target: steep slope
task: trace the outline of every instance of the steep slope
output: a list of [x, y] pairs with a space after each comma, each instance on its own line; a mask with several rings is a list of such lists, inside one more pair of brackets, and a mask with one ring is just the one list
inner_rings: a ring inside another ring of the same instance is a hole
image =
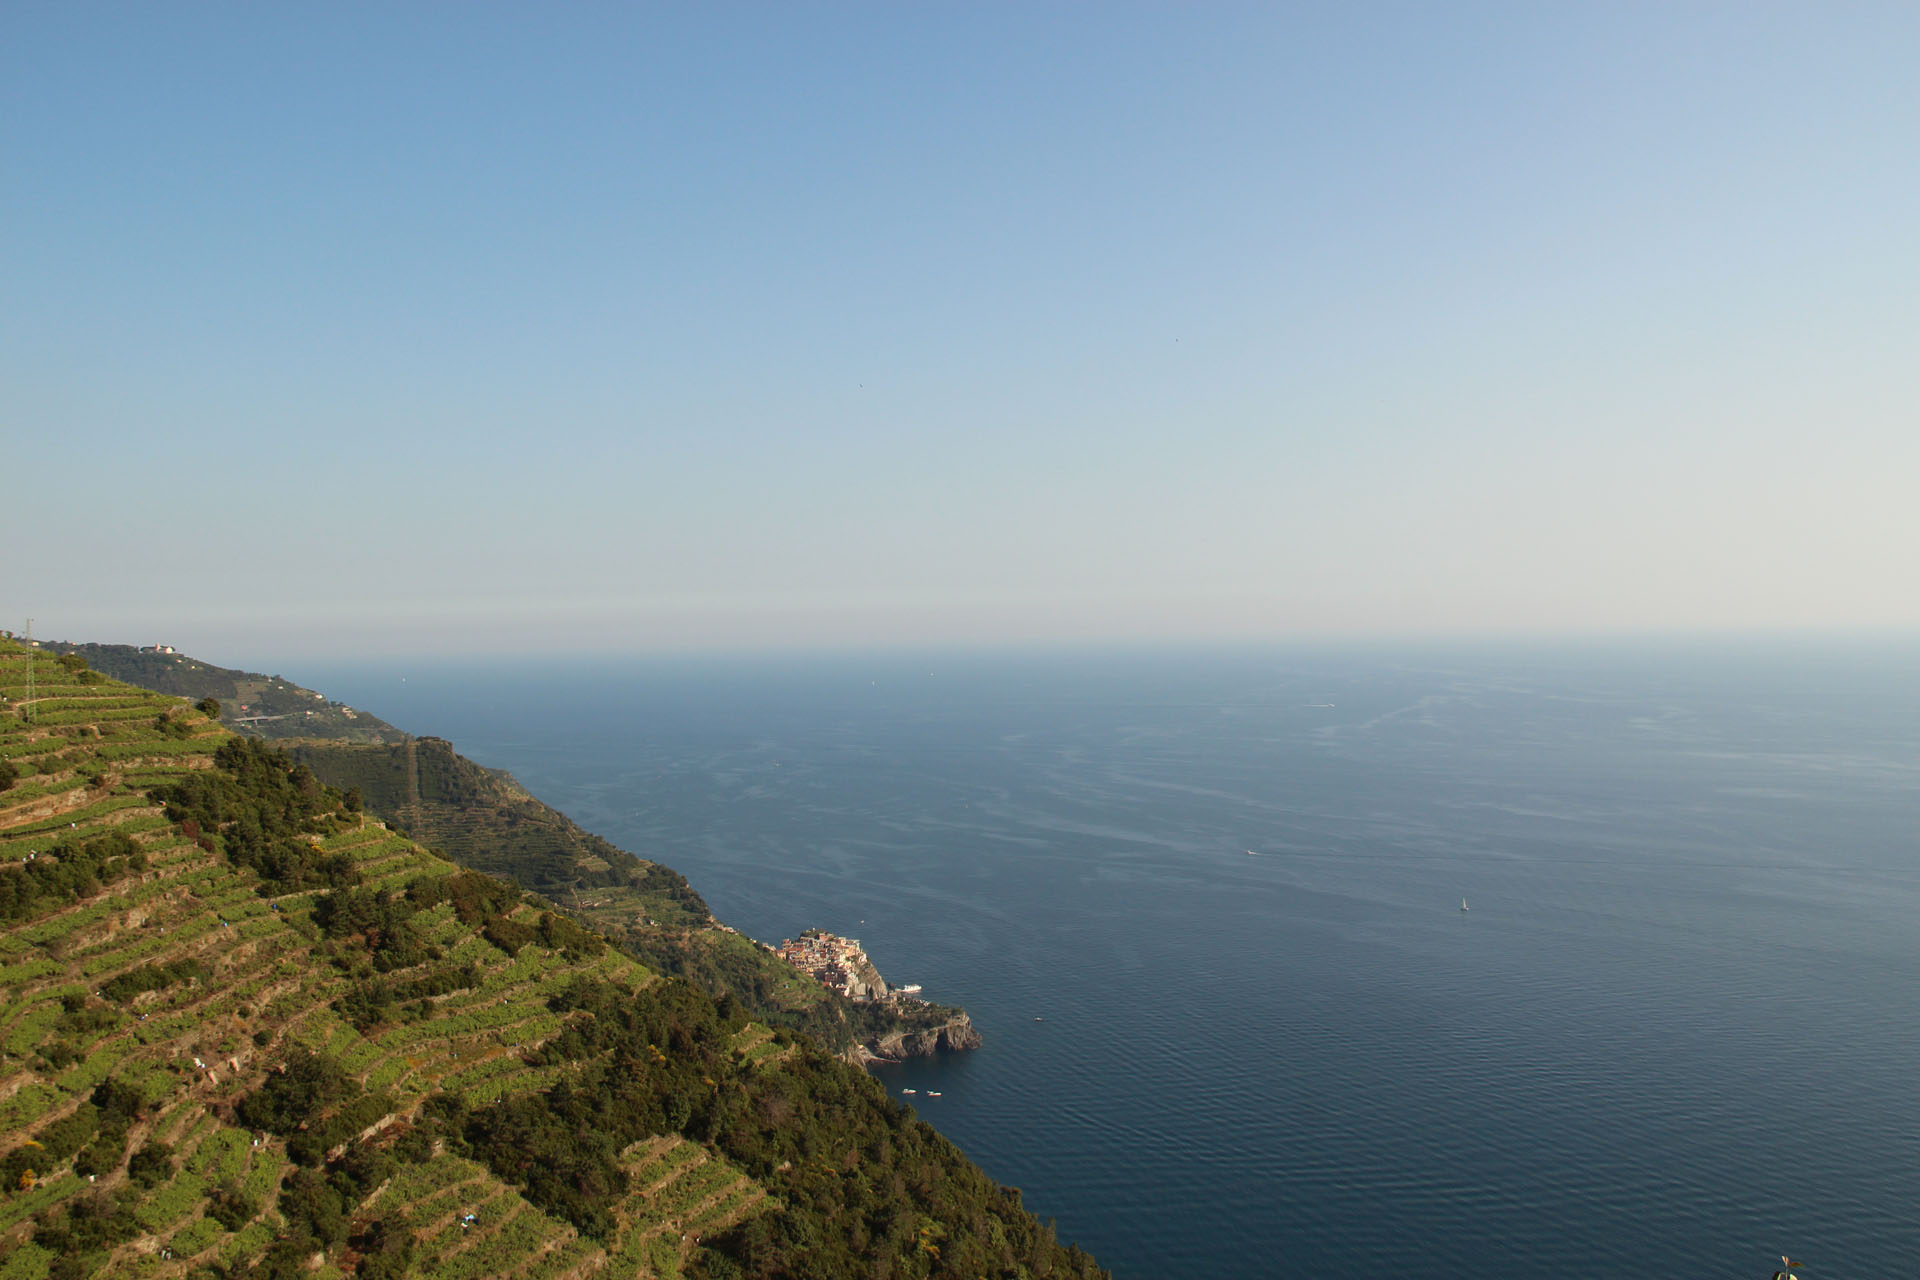
[[[117, 678], [195, 700], [213, 696], [231, 724], [235, 689], [257, 706], [291, 704], [296, 712], [248, 719], [235, 728], [280, 743], [327, 784], [360, 796], [370, 811], [463, 866], [510, 880], [555, 902], [561, 910], [605, 934], [656, 971], [684, 977], [716, 996], [731, 995], [763, 1022], [808, 1033], [836, 1053], [857, 1061], [887, 1060], [979, 1046], [980, 1038], [963, 1009], [903, 999], [881, 1004], [854, 1002], [798, 973], [765, 947], [715, 920], [705, 904], [680, 873], [618, 848], [534, 797], [503, 771], [489, 770], [462, 756], [444, 738], [412, 737], [373, 717], [281, 679], [220, 668], [189, 657], [120, 645], [60, 643], [52, 649], [105, 663]], [[351, 732], [314, 733], [316, 727], [339, 729], [322, 715], [349, 716]], [[336, 708], [332, 713], [301, 710], [307, 706]]]
[[[859, 1071], [641, 965], [515, 887], [456, 867], [359, 812], [281, 752], [228, 733], [185, 704], [0, 645], [0, 1209], [0, 1273], [17, 1280], [95, 1275], [474, 1276], [1095, 1275], [1091, 1259], [1058, 1245], [1017, 1203]], [[35, 663], [35, 699], [24, 702], [26, 663]]]
[[344, 744], [271, 734], [331, 785], [358, 790], [367, 806], [468, 868], [513, 879], [580, 911], [608, 891], [627, 891], [624, 899], [657, 924], [675, 927], [706, 926], [713, 920], [706, 904], [678, 872], [637, 857], [588, 832], [526, 791], [507, 773], [487, 769], [457, 754], [446, 739], [409, 737], [391, 745]]
[[63, 642], [44, 646], [57, 652], [78, 654], [92, 668], [124, 683], [196, 701], [210, 696], [221, 704], [221, 720], [236, 732], [263, 737], [298, 737], [357, 742], [398, 742], [406, 735], [378, 718], [276, 676], [219, 667], [164, 648], [138, 648], [129, 645]]
[[806, 977], [761, 945], [716, 921], [698, 895], [679, 872], [621, 850], [535, 798], [504, 772], [486, 769], [456, 752], [448, 741], [427, 736], [390, 746], [288, 741], [288, 752], [330, 785], [359, 791], [367, 806], [463, 866], [499, 876], [543, 895], [658, 971], [685, 977], [715, 996], [731, 995], [762, 1021], [806, 1032], [834, 1051], [856, 1058], [893, 1058], [978, 1045], [979, 1038], [963, 1010], [918, 1002], [856, 1003]]

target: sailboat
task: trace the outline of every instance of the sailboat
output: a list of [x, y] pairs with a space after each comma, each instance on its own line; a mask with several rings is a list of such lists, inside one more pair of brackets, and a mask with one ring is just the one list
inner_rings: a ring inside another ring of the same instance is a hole
[[1461, 912], [1467, 912], [1469, 909], [1467, 901], [1463, 896], [1460, 908]]

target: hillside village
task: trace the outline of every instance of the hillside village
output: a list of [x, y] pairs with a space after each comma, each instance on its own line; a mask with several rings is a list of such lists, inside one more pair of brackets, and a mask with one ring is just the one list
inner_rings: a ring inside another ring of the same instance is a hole
[[787, 939], [772, 950], [783, 959], [827, 987], [855, 1000], [877, 1002], [888, 998], [889, 988], [869, 959], [858, 941], [818, 930], [808, 930], [798, 939]]

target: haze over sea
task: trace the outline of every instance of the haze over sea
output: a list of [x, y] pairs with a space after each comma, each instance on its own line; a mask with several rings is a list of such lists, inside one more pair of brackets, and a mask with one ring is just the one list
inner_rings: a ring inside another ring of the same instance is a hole
[[723, 920], [768, 941], [816, 926], [860, 937], [887, 979], [967, 1007], [987, 1039], [982, 1051], [885, 1070], [882, 1078], [984, 1166], [1126, 1280], [1273, 1274], [1331, 1277], [1762, 1276], [1789, 1250], [1822, 1280], [1909, 1274], [1920, 1255], [1920, 1107], [1913, 1090], [1920, 1039], [1920, 650], [1910, 643], [1748, 642], [1168, 653], [310, 666], [288, 675], [505, 770], [591, 830], [685, 872]]

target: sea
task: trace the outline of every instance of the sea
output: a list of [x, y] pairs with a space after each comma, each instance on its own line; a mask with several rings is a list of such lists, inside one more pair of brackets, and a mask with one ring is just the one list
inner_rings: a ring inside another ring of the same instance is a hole
[[770, 942], [816, 927], [859, 938], [885, 978], [970, 1011], [984, 1048], [879, 1070], [885, 1085], [1123, 1280], [1277, 1276], [1491, 1280], [1598, 1275], [1765, 1279], [1790, 1254], [1808, 1280], [1909, 1276], [1920, 1266], [1920, 642], [1822, 638], [647, 659], [425, 660], [313, 665], [288, 676], [502, 769], [592, 831], [685, 873], [723, 921]]

